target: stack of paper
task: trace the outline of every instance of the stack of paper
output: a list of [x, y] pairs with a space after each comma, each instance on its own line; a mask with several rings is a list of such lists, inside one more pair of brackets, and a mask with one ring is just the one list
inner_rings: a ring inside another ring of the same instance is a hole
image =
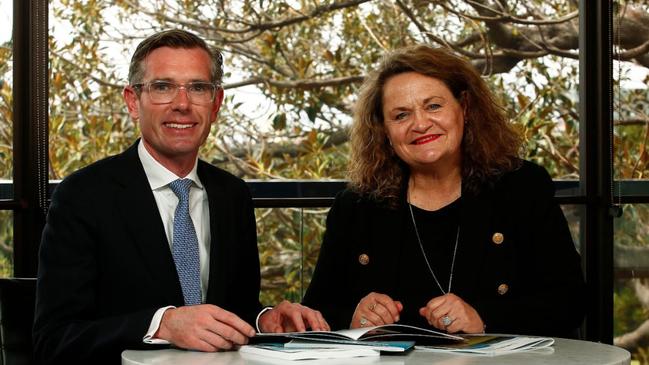
[[502, 335], [463, 335], [466, 341], [461, 343], [433, 346], [429, 345], [425, 346], [416, 345], [416, 350], [420, 350], [433, 352], [456, 353], [475, 354], [493, 356], [518, 352], [544, 349], [552, 351], [551, 347], [555, 339], [543, 337], [533, 337]]
[[250, 354], [261, 357], [288, 360], [301, 360], [324, 359], [341, 358], [364, 357], [376, 357], [380, 355], [379, 351], [368, 348], [361, 347], [351, 348], [301, 348], [297, 347], [289, 348], [283, 346], [283, 344], [266, 344], [264, 345], [246, 345], [240, 347], [239, 352], [243, 354]]

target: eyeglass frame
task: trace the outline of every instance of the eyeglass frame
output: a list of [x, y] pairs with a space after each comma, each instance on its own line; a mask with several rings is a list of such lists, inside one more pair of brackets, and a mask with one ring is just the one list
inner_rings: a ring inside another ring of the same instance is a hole
[[[181, 89], [184, 89], [187, 94], [188, 99], [190, 103], [200, 105], [206, 105], [210, 103], [214, 102], [217, 92], [217, 90], [221, 88], [221, 84], [204, 81], [192, 81], [185, 83], [177, 83], [172, 81], [164, 80], [154, 80], [146, 82], [133, 84], [129, 86], [139, 93], [146, 90], [148, 92], [151, 102], [157, 105], [170, 104], [178, 95]], [[150, 90], [151, 85], [157, 83], [162, 83], [169, 84], [175, 86], [176, 90], [175, 94], [171, 97], [169, 101], [165, 102], [154, 101], [152, 94]], [[201, 103], [197, 103], [192, 100], [191, 95], [187, 88], [193, 84], [199, 84], [208, 85], [212, 87], [212, 94], [211, 98], [209, 102]]]

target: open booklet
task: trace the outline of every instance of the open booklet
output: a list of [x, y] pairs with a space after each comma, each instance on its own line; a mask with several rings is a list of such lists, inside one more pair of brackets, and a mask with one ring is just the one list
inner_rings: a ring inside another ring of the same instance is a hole
[[462, 337], [422, 328], [399, 324], [386, 325], [334, 331], [315, 331], [280, 333], [259, 333], [254, 337], [250, 339], [250, 344], [283, 343], [288, 347], [306, 347], [310, 343], [312, 347], [335, 347], [332, 345], [358, 345], [378, 347], [385, 347], [378, 350], [385, 351], [401, 352], [410, 349], [414, 343], [418, 345], [437, 345], [453, 343], [458, 343], [464, 341]]
[[554, 339], [545, 337], [536, 337], [509, 335], [485, 334], [479, 335], [463, 335], [465, 341], [453, 344], [435, 345], [417, 345], [416, 350], [447, 353], [460, 353], [493, 356], [525, 351], [543, 351], [554, 352], [551, 347], [554, 343]]

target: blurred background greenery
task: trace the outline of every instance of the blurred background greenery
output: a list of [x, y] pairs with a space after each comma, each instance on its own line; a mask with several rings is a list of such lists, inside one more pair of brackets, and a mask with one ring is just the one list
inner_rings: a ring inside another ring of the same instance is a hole
[[[347, 132], [355, 96], [363, 76], [375, 66], [386, 51], [408, 44], [425, 43], [447, 47], [472, 61], [485, 76], [504, 105], [514, 125], [525, 136], [528, 158], [546, 167], [554, 179], [579, 179], [579, 114], [578, 13], [577, 0], [490, 1], [486, 0], [425, 1], [415, 0], [376, 1], [358, 0], [321, 1], [125, 0], [51, 0], [50, 5], [50, 179], [57, 180], [94, 161], [123, 150], [138, 137], [137, 127], [128, 117], [121, 96], [130, 57], [137, 42], [153, 32], [168, 28], [183, 28], [199, 34], [225, 53], [225, 78], [226, 100], [218, 122], [201, 152], [202, 158], [245, 179], [345, 179], [348, 154]], [[615, 87], [615, 179], [647, 179], [649, 120], [647, 116], [649, 60], [649, 6], [645, 0], [615, 1]], [[283, 298], [300, 301], [317, 259], [327, 208], [260, 208], [256, 210], [262, 268], [262, 302], [272, 304]], [[615, 314], [615, 342], [633, 351], [634, 361], [649, 365], [649, 282], [649, 261], [630, 268], [625, 262], [648, 252], [649, 206], [642, 204], [626, 205], [624, 216], [615, 222], [616, 261]], [[0, 46], [0, 178], [10, 179], [12, 175], [12, 52], [10, 39]], [[11, 212], [0, 212], [0, 275], [11, 276], [12, 239]], [[579, 238], [579, 206], [564, 206], [575, 239]]]

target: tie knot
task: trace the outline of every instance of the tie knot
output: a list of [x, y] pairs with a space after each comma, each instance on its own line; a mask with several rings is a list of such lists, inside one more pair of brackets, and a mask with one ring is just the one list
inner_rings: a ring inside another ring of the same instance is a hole
[[189, 196], [189, 190], [192, 183], [192, 179], [177, 179], [169, 184], [170, 188], [174, 193], [180, 200], [186, 200]]

